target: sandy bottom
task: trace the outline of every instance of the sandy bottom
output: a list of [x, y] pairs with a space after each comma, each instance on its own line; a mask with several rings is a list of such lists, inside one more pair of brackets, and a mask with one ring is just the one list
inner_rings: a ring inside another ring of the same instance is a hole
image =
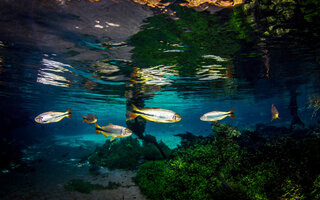
[[[0, 173], [0, 199], [5, 200], [39, 199], [40, 200], [62, 200], [66, 199], [79, 200], [110, 200], [116, 200], [147, 199], [141, 194], [139, 189], [132, 180], [135, 175], [136, 171], [130, 171], [99, 169], [99, 175], [93, 175], [89, 173], [89, 165], [87, 162], [79, 163], [82, 158], [93, 152], [96, 147], [102, 145], [106, 140], [102, 137], [93, 137], [96, 135], [85, 135], [80, 137], [70, 136], [66, 137], [62, 136], [58, 136], [51, 140], [44, 141], [40, 143], [30, 146], [24, 150], [24, 161], [28, 164], [28, 168], [23, 172], [18, 172]], [[119, 188], [111, 190], [95, 190], [88, 194], [66, 191], [63, 186], [72, 179], [80, 179], [95, 184], [108, 185], [109, 181], [121, 184]]]

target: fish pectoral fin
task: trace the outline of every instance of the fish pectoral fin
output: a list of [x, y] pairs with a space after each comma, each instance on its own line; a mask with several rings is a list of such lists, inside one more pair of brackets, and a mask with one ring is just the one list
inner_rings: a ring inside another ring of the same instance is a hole
[[214, 120], [213, 122], [218, 123], [218, 120]]
[[97, 135], [102, 131], [97, 130], [95, 130], [95, 132]]

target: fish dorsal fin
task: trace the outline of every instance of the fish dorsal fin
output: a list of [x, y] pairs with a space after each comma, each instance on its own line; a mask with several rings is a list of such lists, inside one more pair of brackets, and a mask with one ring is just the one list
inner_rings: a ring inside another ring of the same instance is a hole
[[96, 122], [95, 124], [95, 128], [97, 129], [101, 129], [101, 128]]
[[107, 124], [110, 125], [114, 125], [111, 123]]
[[132, 106], [134, 111], [139, 110], [134, 104], [131, 104], [131, 106]]

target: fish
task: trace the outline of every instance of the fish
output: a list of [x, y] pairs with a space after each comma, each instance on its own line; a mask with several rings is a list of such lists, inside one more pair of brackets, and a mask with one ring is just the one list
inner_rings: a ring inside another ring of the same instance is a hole
[[46, 112], [41, 114], [36, 117], [35, 116], [35, 121], [38, 123], [44, 124], [58, 122], [62, 120], [63, 118], [67, 117], [71, 119], [72, 117], [71, 112], [71, 108], [70, 108], [65, 112], [60, 112], [52, 111]]
[[127, 137], [131, 135], [132, 135], [132, 131], [129, 129], [125, 127], [117, 125], [114, 125], [110, 123], [109, 122], [108, 126], [99, 126], [96, 122], [95, 125], [95, 129], [96, 127], [95, 133], [98, 134], [101, 132], [107, 139], [110, 135], [111, 137], [110, 141], [112, 141], [116, 138]]
[[85, 121], [89, 124], [92, 124], [97, 122], [97, 120], [98, 120], [96, 116], [92, 114], [88, 114], [87, 116], [82, 116], [83, 118], [83, 124]]
[[234, 111], [234, 107], [233, 109], [227, 112], [223, 111], [213, 111], [206, 113], [200, 117], [200, 120], [205, 121], [210, 121], [219, 122], [217, 121], [222, 120], [229, 116], [229, 117], [234, 118], [235, 118]]
[[279, 117], [279, 113], [275, 106], [273, 105], [275, 104], [272, 104], [271, 109], [272, 117], [271, 121], [274, 119], [281, 119]]
[[138, 116], [140, 116], [145, 119], [149, 121], [160, 123], [172, 123], [180, 121], [182, 118], [180, 115], [173, 111], [165, 109], [160, 108], [148, 107], [140, 109], [139, 109], [134, 105], [132, 104], [131, 106], [133, 107], [133, 111], [127, 111], [127, 120], [133, 119], [137, 117]]

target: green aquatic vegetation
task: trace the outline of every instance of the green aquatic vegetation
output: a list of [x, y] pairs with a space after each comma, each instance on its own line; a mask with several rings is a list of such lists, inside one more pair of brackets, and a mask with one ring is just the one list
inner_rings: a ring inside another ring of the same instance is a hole
[[111, 169], [131, 169], [137, 166], [138, 163], [141, 156], [141, 152], [142, 148], [140, 145], [138, 140], [130, 137], [115, 142], [111, 142], [107, 140], [105, 144], [101, 147], [96, 149], [95, 152], [88, 157], [90, 164], [93, 164]]
[[236, 128], [232, 126], [220, 123], [213, 123], [212, 127], [217, 138], [218, 138], [222, 137], [227, 139], [231, 139], [235, 137], [239, 137], [241, 136], [241, 132]]
[[[145, 160], [159, 160], [163, 159], [163, 157], [161, 153], [158, 148], [153, 144], [155, 143], [151, 143], [149, 142], [143, 141], [142, 149], [142, 153]], [[161, 140], [158, 144], [166, 156], [169, 156], [171, 152], [171, 151], [168, 146], [166, 146]]]
[[[250, 199], [255, 200], [259, 199], [263, 200], [272, 199], [318, 199], [320, 195], [320, 184], [319, 180], [320, 168], [320, 139], [308, 134], [313, 130], [294, 131], [284, 128], [268, 127], [261, 128], [252, 132], [247, 130], [242, 133], [234, 127], [224, 124], [214, 123], [213, 126], [214, 133], [209, 137], [203, 139], [203, 141], [181, 146], [173, 152], [170, 160], [158, 162], [147, 162], [140, 166], [137, 173], [136, 181], [144, 194], [151, 199]], [[259, 140], [260, 145], [255, 145], [251, 137], [256, 139], [258, 135], [269, 130], [286, 133], [284, 137], [279, 133], [274, 133], [273, 139]], [[244, 140], [252, 142], [242, 143]]]
[[[108, 139], [103, 146], [96, 149], [88, 158], [90, 164], [109, 168], [110, 169], [122, 169], [129, 170], [133, 169], [138, 166], [141, 161], [148, 160], [159, 160], [164, 159], [157, 147], [152, 143], [150, 143], [143, 141], [142, 146], [137, 138], [128, 137], [130, 138], [125, 138], [117, 141], [111, 142]], [[157, 145], [159, 145], [165, 154], [169, 155], [171, 151], [162, 141]], [[154, 136], [148, 136], [149, 138], [151, 137], [155, 140]]]
[[286, 179], [282, 186], [281, 185], [281, 189], [283, 193], [283, 196], [282, 194], [281, 199], [288, 199], [292, 200], [297, 199], [301, 200], [305, 199], [305, 197], [302, 193], [301, 188], [301, 186], [300, 186], [295, 183], [290, 179]]
[[89, 193], [93, 190], [98, 190], [111, 189], [115, 189], [119, 187], [120, 185], [120, 184], [113, 182], [109, 182], [107, 187], [99, 184], [93, 184], [89, 182], [84, 181], [79, 179], [74, 179], [69, 181], [64, 185], [64, 188], [69, 191], [76, 191], [82, 193]]
[[320, 199], [320, 174], [315, 180], [313, 184], [312, 196], [316, 199]]
[[174, 152], [172, 156], [172, 159], [166, 162], [145, 162], [138, 170], [136, 180], [144, 193], [151, 199], [211, 199], [214, 197], [233, 196], [235, 197], [239, 195], [231, 192], [231, 185], [234, 181], [232, 175], [238, 173], [240, 162], [240, 156], [239, 146], [229, 137], [222, 137], [226, 132], [220, 134], [221, 137], [216, 137], [214, 141], [209, 140], [206, 144], [197, 144], [186, 147], [181, 147]]
[[165, 161], [149, 161], [140, 166], [137, 172], [137, 176], [135, 177], [135, 181], [139, 184], [141, 191], [150, 199], [158, 200], [164, 199], [163, 191], [165, 191], [165, 187], [166, 183], [164, 177], [162, 177], [166, 174], [165, 171], [167, 167]]

